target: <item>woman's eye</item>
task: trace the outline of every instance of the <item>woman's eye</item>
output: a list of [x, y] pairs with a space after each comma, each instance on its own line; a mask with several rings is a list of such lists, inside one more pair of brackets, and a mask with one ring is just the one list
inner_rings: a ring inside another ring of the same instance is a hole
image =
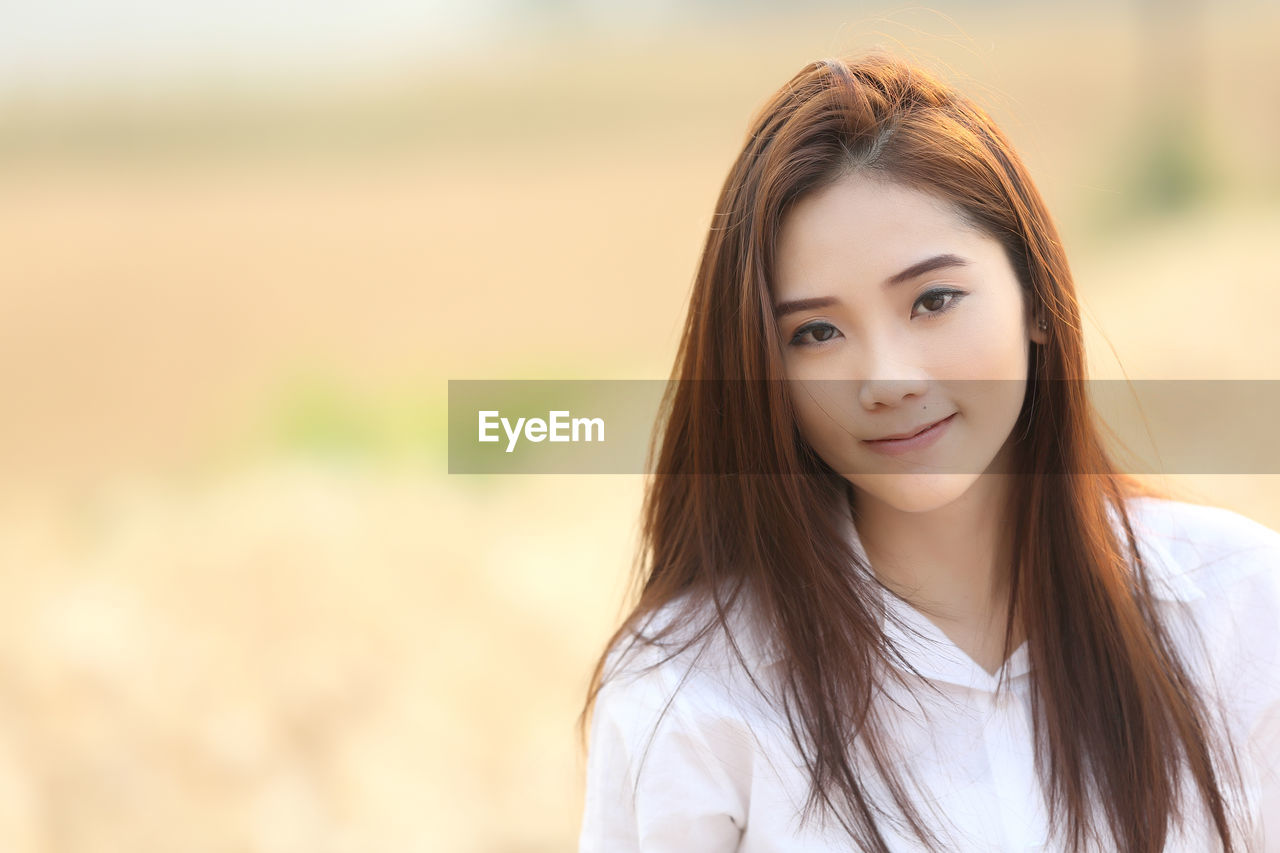
[[962, 291], [951, 289], [937, 289], [929, 292], [921, 296], [916, 305], [925, 307], [924, 316], [938, 315], [949, 311], [960, 297], [966, 295]]
[[[919, 312], [913, 312], [912, 316], [935, 317], [949, 312], [960, 299], [967, 295], [964, 291], [942, 287], [923, 294], [914, 305], [925, 309]], [[803, 325], [795, 332], [790, 342], [791, 346], [813, 346], [831, 341], [842, 336], [839, 330], [830, 323], [823, 321], [815, 321]]]
[[791, 344], [795, 346], [813, 345], [804, 338], [808, 337], [814, 343], [823, 343], [833, 339], [840, 334], [838, 330], [829, 323], [821, 322], [813, 322], [805, 325], [798, 329], [793, 336]]

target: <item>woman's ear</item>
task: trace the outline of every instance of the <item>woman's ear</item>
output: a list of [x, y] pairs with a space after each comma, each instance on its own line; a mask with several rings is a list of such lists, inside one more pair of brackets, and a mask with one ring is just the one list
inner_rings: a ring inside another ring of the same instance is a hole
[[1030, 328], [1029, 335], [1031, 341], [1043, 345], [1048, 342], [1048, 327], [1047, 312], [1044, 306], [1029, 309], [1028, 323]]

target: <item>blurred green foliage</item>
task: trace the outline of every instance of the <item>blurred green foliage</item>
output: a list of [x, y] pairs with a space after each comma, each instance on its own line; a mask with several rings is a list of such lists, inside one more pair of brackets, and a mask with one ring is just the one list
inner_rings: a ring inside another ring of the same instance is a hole
[[437, 387], [403, 385], [383, 388], [345, 383], [335, 377], [318, 374], [294, 379], [284, 385], [269, 405], [261, 433], [266, 453], [295, 454], [359, 463], [405, 462], [443, 459], [447, 442], [447, 403]]

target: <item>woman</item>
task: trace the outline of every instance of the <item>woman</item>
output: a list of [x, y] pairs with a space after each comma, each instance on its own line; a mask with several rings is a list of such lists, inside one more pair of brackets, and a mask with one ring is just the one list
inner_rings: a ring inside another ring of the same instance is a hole
[[814, 61], [786, 84], [761, 110], [724, 185], [699, 268], [646, 495], [639, 600], [598, 661], [580, 725], [592, 720], [581, 851], [1091, 850], [1132, 852], [1280, 849], [1279, 796], [1274, 776], [1280, 768], [1280, 535], [1237, 514], [1154, 495], [1114, 469], [1091, 420], [1077, 298], [1055, 226], [1018, 157], [985, 112], [923, 71], [881, 54], [854, 61]]

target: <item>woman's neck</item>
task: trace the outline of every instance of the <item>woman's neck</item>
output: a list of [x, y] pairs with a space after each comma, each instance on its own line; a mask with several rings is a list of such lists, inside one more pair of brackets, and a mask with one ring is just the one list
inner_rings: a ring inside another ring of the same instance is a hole
[[[984, 667], [993, 672], [1003, 661], [1003, 638], [1007, 613], [1011, 558], [1006, 509], [1010, 476], [987, 473], [978, 478], [959, 499], [929, 512], [906, 512], [861, 494], [855, 519], [858, 535], [875, 574], [888, 587], [916, 607]], [[1015, 625], [1014, 648], [1021, 642], [1022, 634]]]

